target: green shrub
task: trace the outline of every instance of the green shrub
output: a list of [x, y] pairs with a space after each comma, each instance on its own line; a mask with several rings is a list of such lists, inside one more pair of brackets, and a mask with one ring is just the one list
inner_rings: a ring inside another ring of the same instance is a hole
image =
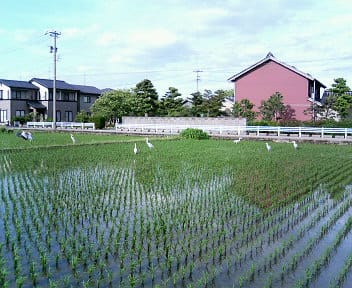
[[81, 112], [77, 113], [76, 118], [75, 117], [76, 122], [88, 123], [90, 120], [90, 116], [86, 111], [82, 110]]
[[97, 129], [101, 129], [105, 128], [105, 124], [106, 120], [103, 116], [98, 115], [94, 115], [91, 117], [91, 121], [95, 123], [95, 128]]
[[185, 139], [197, 139], [195, 140], [209, 139], [209, 135], [207, 133], [200, 129], [190, 128], [186, 128], [188, 129], [183, 130], [180, 134], [181, 137]]

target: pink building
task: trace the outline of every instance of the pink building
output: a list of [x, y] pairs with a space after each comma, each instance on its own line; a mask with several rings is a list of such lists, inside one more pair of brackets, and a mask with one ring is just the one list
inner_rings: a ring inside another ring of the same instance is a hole
[[235, 102], [245, 99], [249, 100], [254, 104], [257, 111], [263, 100], [268, 100], [270, 96], [277, 92], [282, 93], [284, 104], [288, 106], [292, 110], [291, 119], [304, 120], [311, 120], [311, 115], [304, 115], [304, 110], [308, 109], [314, 100], [319, 105], [323, 91], [326, 86], [309, 74], [300, 71], [296, 68], [278, 60], [274, 57], [272, 53], [268, 53], [268, 55], [263, 59], [239, 73], [227, 79], [234, 83], [235, 98]]

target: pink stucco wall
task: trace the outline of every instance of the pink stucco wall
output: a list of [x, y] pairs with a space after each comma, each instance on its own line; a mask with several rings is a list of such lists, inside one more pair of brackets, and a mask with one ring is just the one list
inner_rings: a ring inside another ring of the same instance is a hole
[[248, 99], [255, 104], [254, 108], [257, 112], [262, 100], [266, 100], [276, 92], [280, 92], [283, 96], [284, 105], [290, 105], [295, 112], [294, 118], [298, 120], [310, 120], [310, 115], [304, 115], [303, 111], [310, 107], [310, 102], [307, 100], [308, 96], [308, 89], [309, 81], [304, 77], [273, 61], [270, 61], [255, 69], [237, 79], [235, 83], [235, 101], [237, 102], [243, 99]]

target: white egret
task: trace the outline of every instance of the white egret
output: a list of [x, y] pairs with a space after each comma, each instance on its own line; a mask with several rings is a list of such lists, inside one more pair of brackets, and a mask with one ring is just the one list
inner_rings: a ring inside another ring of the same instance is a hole
[[33, 137], [31, 133], [32, 132], [27, 132], [27, 138], [31, 143], [33, 141]]
[[138, 153], [138, 149], [136, 143], [134, 145], [134, 151], [133, 149], [135, 155], [136, 154]]
[[28, 140], [28, 136], [27, 132], [24, 131], [23, 130], [19, 136], [23, 138], [24, 140]]
[[269, 153], [270, 151], [271, 153], [272, 148], [268, 143], [266, 143], [266, 147]]
[[293, 146], [296, 151], [298, 148], [298, 143], [297, 145], [296, 141], [291, 142], [293, 143]]
[[148, 138], [146, 138], [146, 143], [150, 149], [154, 148], [154, 145], [151, 143], [150, 143]]
[[243, 139], [241, 138], [233, 140], [234, 143], [237, 144]]
[[70, 134], [71, 139], [74, 145], [76, 143], [76, 139], [74, 138], [73, 134]]

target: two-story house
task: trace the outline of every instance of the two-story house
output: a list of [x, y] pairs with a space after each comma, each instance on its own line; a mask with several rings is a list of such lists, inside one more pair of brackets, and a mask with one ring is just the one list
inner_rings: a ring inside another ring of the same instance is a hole
[[276, 92], [282, 93], [284, 103], [292, 112], [292, 118], [299, 120], [311, 120], [311, 116], [304, 111], [308, 110], [312, 102], [320, 104], [325, 85], [311, 75], [301, 71], [295, 67], [288, 64], [277, 59], [272, 53], [268, 53], [266, 57], [251, 66], [229, 78], [228, 80], [234, 83], [234, 87], [235, 103], [243, 99], [247, 99], [254, 104], [257, 111], [263, 101], [265, 101]]
[[[60, 122], [61, 121], [70, 122], [74, 121], [76, 115], [78, 110], [77, 100], [79, 99], [79, 90], [73, 85], [66, 83], [65, 81], [57, 80], [55, 84], [56, 84], [56, 103], [55, 101], [56, 109], [56, 121]], [[39, 99], [42, 104], [47, 107], [47, 115], [52, 119], [53, 111], [53, 91], [54, 81], [49, 79], [32, 78], [30, 81], [32, 84], [39, 88]]]
[[22, 117], [29, 113], [33, 112], [44, 115], [46, 107], [38, 101], [39, 97], [39, 88], [31, 83], [23, 81], [0, 79], [0, 123], [9, 123], [11, 119], [17, 116]]
[[[53, 92], [54, 80], [48, 79], [32, 78], [29, 82], [25, 81], [10, 80], [0, 79], [0, 123], [10, 123], [15, 116], [22, 117], [32, 112], [35, 112], [36, 120], [49, 120], [53, 118]], [[64, 81], [56, 80], [56, 99], [55, 103], [56, 109], [56, 121], [61, 122], [61, 121], [70, 122], [74, 121], [77, 113], [84, 110], [89, 113], [92, 105], [96, 100], [102, 94], [102, 90], [92, 86], [70, 84]]]
[[103, 91], [93, 86], [79, 85], [73, 85], [75, 88], [79, 90], [78, 111], [85, 111], [89, 114], [92, 113], [90, 109], [93, 103], [98, 99], [101, 94], [103, 94]]

